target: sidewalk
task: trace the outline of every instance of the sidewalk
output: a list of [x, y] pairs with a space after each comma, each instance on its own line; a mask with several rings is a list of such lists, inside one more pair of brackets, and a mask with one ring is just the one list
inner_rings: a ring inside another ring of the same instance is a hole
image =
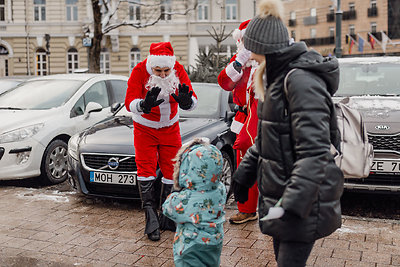
[[[159, 242], [149, 241], [143, 234], [144, 213], [140, 210], [140, 202], [94, 202], [71, 192], [52, 191], [44, 188], [40, 189], [9, 187], [0, 187], [0, 266], [50, 266], [55, 267], [78, 266], [173, 266], [172, 247], [173, 232], [164, 232]], [[343, 217], [343, 227], [330, 236], [317, 241], [308, 261], [308, 266], [338, 266], [343, 267], [356, 266], [369, 267], [400, 266], [400, 225], [398, 221], [359, 219], [351, 217]], [[257, 221], [240, 225], [225, 224], [224, 246], [222, 253], [221, 266], [249, 267], [258, 266], [276, 266], [273, 253], [271, 238], [260, 233]], [[235, 212], [235, 204], [226, 206], [227, 219]]]

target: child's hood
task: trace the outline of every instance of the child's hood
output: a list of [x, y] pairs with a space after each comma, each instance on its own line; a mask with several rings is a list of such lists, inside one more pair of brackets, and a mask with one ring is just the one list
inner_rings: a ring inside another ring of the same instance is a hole
[[174, 175], [174, 179], [175, 187], [180, 188], [187, 188], [193, 190], [200, 191], [202, 190], [207, 191], [216, 189], [219, 185], [222, 174], [223, 162], [223, 158], [221, 152], [213, 145], [202, 139], [197, 138], [182, 148], [177, 154]]

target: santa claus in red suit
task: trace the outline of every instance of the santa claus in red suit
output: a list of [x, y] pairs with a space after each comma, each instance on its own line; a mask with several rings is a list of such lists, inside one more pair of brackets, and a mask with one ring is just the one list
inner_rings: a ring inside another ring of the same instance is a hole
[[137, 167], [137, 177], [142, 203], [146, 216], [145, 234], [153, 241], [160, 239], [160, 229], [164, 229], [170, 226], [164, 226], [165, 217], [158, 218], [156, 210], [157, 206], [155, 192], [156, 169], [158, 164], [163, 175], [162, 180], [161, 199], [164, 200], [171, 191], [173, 183], [173, 159], [181, 146], [181, 142], [178, 107], [185, 110], [193, 110], [197, 104], [197, 97], [193, 90], [188, 76], [182, 65], [176, 60], [172, 46], [169, 42], [151, 43], [149, 56], [143, 61], [134, 67], [130, 76], [125, 101], [125, 107], [132, 113], [134, 129], [135, 160]]
[[[250, 20], [247, 20], [240, 24], [239, 28], [234, 31], [232, 35], [236, 41], [237, 47], [237, 53], [231, 58], [230, 62], [224, 70], [222, 70], [218, 77], [218, 84], [225, 90], [232, 91], [234, 103], [238, 105], [239, 109], [235, 116], [230, 129], [238, 135], [234, 145], [237, 153], [237, 167], [240, 163], [242, 158], [248, 149], [254, 142], [257, 132], [257, 100], [254, 93], [252, 83], [252, 78], [259, 64], [254, 60], [250, 59], [251, 52], [245, 49], [242, 40], [246, 28]], [[244, 203], [237, 202], [238, 209], [238, 213], [234, 214], [229, 220], [230, 223], [238, 224], [257, 219], [257, 213], [258, 189], [256, 183], [248, 192], [248, 200]]]

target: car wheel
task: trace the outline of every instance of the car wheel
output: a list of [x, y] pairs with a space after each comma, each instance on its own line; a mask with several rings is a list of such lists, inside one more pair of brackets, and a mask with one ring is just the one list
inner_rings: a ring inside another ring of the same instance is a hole
[[61, 140], [54, 140], [49, 144], [44, 153], [41, 166], [41, 173], [42, 181], [47, 184], [57, 184], [65, 181], [67, 177], [67, 143]]
[[232, 194], [232, 190], [231, 185], [232, 181], [232, 177], [234, 169], [233, 162], [232, 164], [232, 160], [227, 152], [223, 151], [221, 151], [224, 160], [223, 167], [223, 173], [222, 177], [221, 182], [225, 185], [227, 194], [227, 200], [229, 199]]

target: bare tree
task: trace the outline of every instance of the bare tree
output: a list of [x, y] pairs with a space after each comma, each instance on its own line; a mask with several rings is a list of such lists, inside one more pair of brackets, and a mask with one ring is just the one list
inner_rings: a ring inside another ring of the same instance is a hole
[[222, 43], [225, 40], [229, 37], [230, 37], [233, 31], [233, 30], [227, 34], [225, 34], [225, 25], [222, 25], [222, 22], [219, 29], [219, 32], [217, 32], [215, 28], [212, 25], [213, 33], [211, 33], [208, 29], [207, 31], [210, 35], [216, 42], [216, 52], [217, 50], [216, 64], [219, 68], [220, 64], [220, 54]]
[[[89, 72], [98, 73], [100, 72], [100, 62], [101, 42], [104, 36], [104, 35], [117, 28], [124, 26], [129, 26], [137, 29], [144, 28], [157, 24], [159, 21], [174, 15], [186, 15], [192, 10], [196, 9], [198, 0], [178, 0], [182, 3], [178, 5], [168, 5], [167, 0], [154, 0], [150, 3], [138, 0], [91, 0], [93, 13], [93, 35], [92, 44], [89, 49], [89, 56], [90, 60], [89, 67]], [[117, 14], [123, 3], [133, 4], [140, 7], [140, 20], [133, 22], [129, 20], [129, 14], [124, 18], [118, 18]], [[91, 25], [85, 25], [86, 30], [87, 32]]]

